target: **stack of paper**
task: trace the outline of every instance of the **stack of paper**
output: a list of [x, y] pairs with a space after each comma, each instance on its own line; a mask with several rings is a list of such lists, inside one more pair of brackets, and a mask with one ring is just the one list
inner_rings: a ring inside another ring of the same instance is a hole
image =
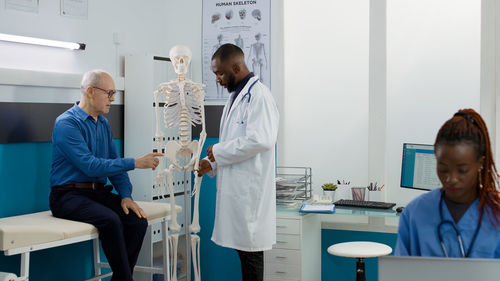
[[308, 212], [327, 213], [334, 213], [335, 211], [335, 205], [333, 204], [312, 204], [304, 203], [301, 208], [300, 211], [301, 212]]

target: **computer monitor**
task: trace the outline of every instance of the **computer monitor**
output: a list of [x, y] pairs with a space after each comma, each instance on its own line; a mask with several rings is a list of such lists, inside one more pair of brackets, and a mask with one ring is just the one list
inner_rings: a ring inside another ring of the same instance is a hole
[[441, 187], [441, 184], [437, 176], [436, 167], [436, 162], [433, 145], [404, 143], [403, 146], [402, 160], [401, 175], [401, 187], [422, 190], [429, 190]]
[[389, 281], [417, 281], [430, 280], [447, 281], [470, 280], [498, 280], [499, 277], [500, 259], [457, 258], [421, 257], [404, 257], [386, 256], [378, 258], [378, 280]]

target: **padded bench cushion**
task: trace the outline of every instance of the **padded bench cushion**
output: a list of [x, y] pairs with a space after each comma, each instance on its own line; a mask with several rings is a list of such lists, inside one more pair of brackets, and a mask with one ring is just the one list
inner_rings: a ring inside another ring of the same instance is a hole
[[[34, 245], [86, 235], [97, 233], [97, 229], [90, 224], [67, 220], [53, 217], [50, 211], [41, 212], [17, 216], [2, 218], [0, 220], [0, 251], [2, 251]], [[142, 202], [136, 201], [148, 216], [148, 220], [153, 220], [170, 215], [170, 203]], [[176, 211], [178, 214], [182, 210], [180, 206], [176, 206]]]

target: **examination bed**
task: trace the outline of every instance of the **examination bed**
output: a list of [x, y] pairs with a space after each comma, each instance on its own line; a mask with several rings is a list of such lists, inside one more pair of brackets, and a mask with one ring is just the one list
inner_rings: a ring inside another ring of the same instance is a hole
[[[109, 268], [108, 264], [100, 261], [100, 254], [99, 247], [98, 232], [96, 228], [90, 224], [61, 219], [53, 217], [50, 211], [41, 212], [17, 216], [0, 218], [0, 251], [3, 251], [6, 256], [16, 255], [20, 254], [21, 259], [20, 272], [20, 276], [12, 280], [19, 281], [29, 279], [29, 264], [30, 252], [76, 243], [84, 241], [93, 240], [93, 256], [95, 276], [87, 280], [98, 280], [111, 275], [111, 273], [101, 274], [101, 268]], [[163, 267], [159, 268], [136, 266], [135, 270], [139, 271], [162, 274], [168, 278], [169, 263], [168, 246], [168, 230], [167, 221], [170, 220], [170, 203], [137, 202], [147, 215], [149, 225], [160, 223], [162, 224], [162, 228]], [[181, 207], [176, 205], [176, 213], [181, 212]], [[8, 275], [3, 272], [3, 276]]]

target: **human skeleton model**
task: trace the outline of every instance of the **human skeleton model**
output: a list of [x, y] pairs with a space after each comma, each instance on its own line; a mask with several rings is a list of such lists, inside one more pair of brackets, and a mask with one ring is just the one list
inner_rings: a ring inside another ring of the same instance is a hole
[[[158, 151], [162, 151], [164, 135], [160, 127], [160, 120], [159, 105], [160, 97], [164, 97], [165, 101], [163, 121], [166, 128], [179, 127], [179, 141], [168, 141], [165, 146], [164, 154], [171, 164], [168, 168], [164, 169], [161, 160], [159, 165], [155, 183], [162, 198], [165, 193], [165, 176], [167, 181], [170, 198], [171, 210], [175, 210], [173, 171], [195, 172], [193, 221], [189, 227], [191, 235], [191, 243], [194, 277], [194, 281], [200, 281], [200, 237], [196, 234], [200, 231], [199, 218], [199, 194], [202, 178], [198, 176], [198, 168], [201, 151], [206, 138], [204, 106], [204, 84], [195, 83], [185, 77], [191, 58], [191, 51], [186, 46], [174, 46], [170, 51], [169, 55], [175, 71], [178, 75], [176, 80], [160, 84], [158, 88], [154, 93], [156, 120], [156, 129], [155, 140]], [[177, 281], [177, 276], [176, 272], [177, 258], [178, 238], [181, 228], [177, 221], [175, 211], [171, 219], [169, 241], [173, 259], [170, 270], [171, 274], [170, 280]], [[201, 125], [200, 141], [190, 141], [190, 134], [191, 126]]]
[[257, 33], [255, 36], [256, 42], [252, 44], [251, 44], [250, 48], [249, 59], [250, 60], [252, 61], [251, 66], [252, 64], [252, 71], [258, 75], [261, 82], [263, 82], [263, 75], [262, 70], [264, 63], [265, 65], [267, 70], [267, 59], [265, 51], [265, 46], [261, 41], [260, 43], [261, 33]]

